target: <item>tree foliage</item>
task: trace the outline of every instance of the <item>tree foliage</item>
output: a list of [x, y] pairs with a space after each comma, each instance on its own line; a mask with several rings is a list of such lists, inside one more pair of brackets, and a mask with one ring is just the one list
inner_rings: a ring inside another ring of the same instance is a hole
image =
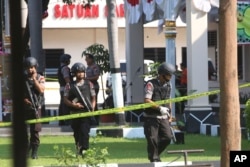
[[161, 63], [160, 62], [156, 62], [149, 65], [149, 66], [151, 70], [146, 74], [142, 77], [145, 77], [147, 76], [151, 78], [157, 77], [158, 73], [158, 67], [159, 67]]
[[82, 57], [87, 53], [89, 53], [93, 55], [95, 60], [95, 63], [99, 66], [101, 74], [103, 74], [107, 72], [110, 72], [109, 54], [109, 51], [103, 46], [105, 45], [100, 44], [96, 44], [98, 43], [94, 44], [86, 48], [82, 53]]

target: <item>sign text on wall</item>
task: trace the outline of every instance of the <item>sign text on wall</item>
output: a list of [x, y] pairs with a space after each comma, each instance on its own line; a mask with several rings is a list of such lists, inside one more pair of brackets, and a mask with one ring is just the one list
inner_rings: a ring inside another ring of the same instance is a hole
[[[54, 9], [54, 17], [57, 18], [69, 18], [69, 19], [74, 17], [81, 18], [98, 18], [100, 15], [99, 5], [93, 5], [90, 7], [85, 8], [82, 4], [73, 4], [69, 5], [63, 4], [56, 4], [53, 9]], [[124, 17], [124, 4], [121, 4], [116, 6], [116, 11], [117, 17]], [[107, 16], [107, 8], [105, 5], [103, 14], [106, 18]]]

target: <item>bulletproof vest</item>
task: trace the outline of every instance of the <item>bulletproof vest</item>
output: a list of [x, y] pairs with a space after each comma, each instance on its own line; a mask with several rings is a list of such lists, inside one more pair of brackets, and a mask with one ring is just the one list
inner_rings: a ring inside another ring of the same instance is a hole
[[[25, 81], [25, 82], [28, 81], [28, 84], [32, 93], [34, 93], [33, 100], [34, 98], [34, 102], [37, 103], [35, 104], [41, 106], [43, 102], [43, 100], [44, 94], [40, 94], [35, 87], [34, 80], [31, 80], [27, 78]], [[28, 89], [25, 83], [25, 98], [28, 98], [31, 102], [31, 97], [30, 97]], [[37, 76], [37, 79], [39, 79], [40, 75], [39, 73]]]
[[[68, 66], [66, 65], [62, 65], [64, 66], [60, 66], [58, 69], [57, 76], [58, 74], [58, 80], [59, 84], [61, 87], [66, 85], [66, 84], [65, 80], [61, 71], [63, 67]], [[73, 76], [72, 78], [71, 74], [69, 74], [71, 83], [73, 80]]]
[[[83, 85], [79, 86], [78, 87], [80, 91], [82, 96], [85, 100], [89, 108], [91, 107], [92, 103], [91, 104], [91, 99], [90, 84], [88, 80], [85, 80]], [[69, 97], [71, 101], [72, 100], [76, 97], [79, 101], [84, 107], [84, 111], [88, 112], [87, 108], [81, 99], [81, 98], [76, 89], [72, 84], [72, 87], [74, 87], [74, 94], [73, 96], [75, 97]], [[76, 83], [74, 82], [73, 84], [75, 85]]]
[[[152, 83], [154, 88], [152, 98], [151, 100], [154, 101], [158, 101], [162, 100], [169, 99], [171, 94], [171, 86], [169, 82], [168, 81], [164, 87], [160, 85], [159, 81], [157, 79], [153, 79], [149, 81], [147, 81]], [[162, 115], [159, 113], [161, 112], [157, 110], [152, 108], [148, 108], [144, 111], [149, 115], [159, 115], [157, 114]], [[160, 105], [162, 106], [169, 107], [170, 105], [168, 104], [164, 104], [166, 105]], [[152, 111], [153, 110], [155, 111]]]

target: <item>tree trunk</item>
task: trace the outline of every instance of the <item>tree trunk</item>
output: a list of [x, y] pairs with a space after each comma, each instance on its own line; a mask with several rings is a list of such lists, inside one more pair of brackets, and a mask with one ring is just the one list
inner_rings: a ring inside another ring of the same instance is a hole
[[241, 140], [240, 117], [240, 109], [239, 100], [238, 81], [237, 58], [237, 36], [236, 32], [237, 28], [237, 1], [233, 0], [220, 0], [219, 17], [219, 62], [220, 72], [219, 70], [220, 78], [220, 87], [221, 91], [220, 96], [221, 101], [220, 106], [220, 125], [221, 129], [220, 133], [221, 139], [221, 167], [230, 167], [230, 150], [241, 150]]
[[[122, 82], [120, 70], [120, 65], [118, 51], [118, 28], [117, 24], [116, 7], [116, 0], [106, 0], [107, 6], [108, 15], [107, 19], [108, 39], [110, 58], [110, 68], [112, 79], [112, 85], [114, 105], [116, 107], [123, 107], [124, 105], [123, 95]], [[124, 112], [119, 112], [117, 113], [116, 114], [116, 123], [119, 125], [125, 125], [125, 116]]]

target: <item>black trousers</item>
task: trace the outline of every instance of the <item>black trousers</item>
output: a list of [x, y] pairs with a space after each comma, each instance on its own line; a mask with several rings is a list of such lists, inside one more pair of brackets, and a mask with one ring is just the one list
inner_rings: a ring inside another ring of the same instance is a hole
[[87, 150], [89, 147], [89, 140], [90, 124], [90, 118], [79, 118], [71, 120], [71, 126], [73, 130], [73, 134], [76, 146], [78, 146], [79, 149], [80, 147], [80, 151], [85, 150]]
[[36, 124], [30, 124], [29, 128], [30, 126], [30, 139], [29, 140], [30, 146], [39, 146], [40, 144], [39, 130], [38, 132], [36, 129]]
[[[98, 109], [98, 97], [99, 89], [99, 85], [97, 86], [95, 86], [96, 100], [96, 105], [94, 110], [97, 111]], [[99, 125], [99, 115], [98, 115], [94, 116], [94, 117], [96, 121], [96, 125]]]
[[[29, 145], [32, 146], [37, 146], [37, 148], [40, 144], [40, 140], [39, 133], [41, 130], [41, 123], [37, 123], [39, 124], [29, 124], [29, 136], [30, 136], [28, 140]], [[36, 119], [35, 112], [34, 110], [26, 110], [26, 119], [28, 120], [32, 119]], [[39, 109], [39, 114], [41, 117], [41, 112]]]
[[148, 158], [150, 161], [151, 162], [155, 162], [160, 161], [160, 155], [166, 148], [170, 143], [171, 141], [172, 136], [170, 128], [170, 124], [168, 120], [169, 119], [163, 119], [151, 118], [145, 117], [144, 124], [144, 132], [147, 142], [147, 146]]
[[[60, 96], [61, 100], [60, 98], [59, 111], [59, 116], [66, 115], [68, 115], [70, 112], [68, 107], [64, 104], [64, 99], [63, 101], [64, 95], [64, 91], [60, 91]], [[69, 125], [69, 121], [65, 120], [60, 120], [59, 123], [59, 125]]]

